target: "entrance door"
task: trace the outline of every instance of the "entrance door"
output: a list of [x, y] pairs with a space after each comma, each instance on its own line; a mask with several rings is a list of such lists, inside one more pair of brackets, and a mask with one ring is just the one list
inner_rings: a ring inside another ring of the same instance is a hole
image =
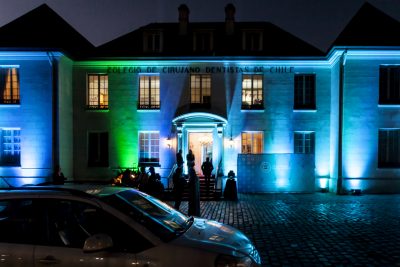
[[206, 157], [209, 157], [211, 162], [212, 161], [212, 157], [213, 137], [212, 132], [189, 132], [188, 148], [192, 150], [192, 151], [195, 156], [195, 168], [196, 172], [198, 175], [202, 175], [201, 168], [202, 162], [206, 161]]

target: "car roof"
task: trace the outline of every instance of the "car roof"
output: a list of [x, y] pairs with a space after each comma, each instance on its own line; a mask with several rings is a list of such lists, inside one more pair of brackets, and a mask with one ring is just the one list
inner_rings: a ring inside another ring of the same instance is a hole
[[86, 184], [66, 184], [64, 185], [57, 185], [35, 186], [11, 187], [4, 188], [0, 188], [0, 194], [8, 194], [6, 193], [15, 194], [35, 194], [44, 195], [42, 194], [51, 195], [71, 195], [89, 197], [101, 197], [119, 193], [120, 192], [128, 190], [132, 190], [137, 191], [137, 190], [127, 187], [118, 187], [110, 185]]

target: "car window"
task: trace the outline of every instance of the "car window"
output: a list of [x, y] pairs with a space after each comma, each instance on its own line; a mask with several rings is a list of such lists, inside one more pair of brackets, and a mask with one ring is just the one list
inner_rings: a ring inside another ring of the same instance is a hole
[[29, 199], [14, 199], [12, 200], [0, 200], [0, 242], [10, 243], [29, 244], [36, 244], [41, 242], [40, 239], [42, 238], [38, 231], [38, 222], [33, 201]]
[[153, 246], [150, 242], [132, 228], [111, 214], [107, 213], [101, 209], [84, 202], [65, 200], [55, 200], [47, 201], [43, 200], [47, 203], [48, 211], [48, 219], [50, 232], [50, 239], [51, 245], [71, 247], [79, 248], [83, 248], [85, 240], [92, 235], [101, 233], [109, 235], [112, 239], [114, 245], [112, 251], [131, 252], [137, 253]]
[[186, 231], [191, 226], [191, 220], [183, 214], [173, 209], [164, 203], [150, 196], [144, 195], [133, 190], [126, 190], [103, 197], [102, 200], [137, 221], [163, 240], [167, 242], [175, 238]]

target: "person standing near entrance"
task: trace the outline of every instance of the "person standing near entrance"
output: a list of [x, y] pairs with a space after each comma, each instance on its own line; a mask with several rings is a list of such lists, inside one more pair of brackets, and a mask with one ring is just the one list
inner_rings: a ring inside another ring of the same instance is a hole
[[185, 178], [183, 177], [182, 172], [183, 168], [182, 167], [178, 167], [175, 171], [174, 175], [173, 176], [173, 191], [175, 203], [174, 204], [174, 208], [179, 211], [182, 200], [182, 198], [186, 182]]
[[188, 215], [191, 216], [200, 216], [200, 202], [199, 181], [198, 177], [194, 168], [194, 160], [193, 163], [188, 164], [189, 170], [189, 192], [188, 211]]
[[212, 162], [210, 160], [208, 156], [206, 159], [207, 160], [202, 163], [201, 169], [205, 178], [206, 186], [206, 190], [208, 196], [209, 193], [210, 179], [213, 168], [214, 170]]
[[179, 149], [178, 153], [176, 155], [176, 163], [178, 168], [182, 168], [184, 163], [182, 153], [182, 149]]
[[195, 161], [195, 157], [191, 149], [189, 149], [189, 151], [187, 155], [186, 156], [188, 170], [192, 167], [194, 170]]

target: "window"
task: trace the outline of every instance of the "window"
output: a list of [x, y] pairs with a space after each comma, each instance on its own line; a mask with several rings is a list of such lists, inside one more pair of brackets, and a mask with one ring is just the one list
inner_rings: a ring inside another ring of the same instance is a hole
[[144, 52], [158, 52], [156, 53], [162, 52], [162, 33], [159, 31], [147, 31], [149, 32], [145, 32], [143, 38], [144, 36], [143, 41]]
[[140, 75], [139, 94], [139, 109], [160, 109], [160, 80], [158, 75]]
[[247, 30], [243, 32], [243, 37], [242, 41], [243, 51], [253, 52], [262, 51], [263, 45], [263, 34], [261, 31], [257, 30]]
[[0, 242], [3, 243], [32, 244], [38, 244], [41, 237], [38, 233], [37, 228], [39, 226], [32, 200], [24, 199], [16, 199], [12, 200], [0, 200]]
[[263, 75], [259, 74], [244, 74], [242, 78], [242, 109], [262, 109], [264, 108], [263, 101]]
[[294, 77], [294, 109], [316, 109], [315, 96], [315, 75], [313, 74], [296, 74]]
[[140, 132], [139, 135], [140, 148], [139, 155], [139, 164], [142, 165], [158, 165], [159, 161], [159, 133], [157, 132]]
[[378, 168], [400, 168], [400, 129], [380, 129], [379, 132], [378, 158]]
[[294, 153], [307, 154], [314, 154], [315, 150], [315, 133], [313, 132], [294, 132]]
[[263, 132], [243, 132], [242, 135], [242, 153], [247, 154], [258, 154], [263, 153]]
[[88, 77], [88, 108], [91, 109], [108, 109], [108, 75], [104, 74], [89, 74]]
[[18, 68], [0, 68], [0, 104], [19, 104], [20, 102], [20, 90], [19, 77]]
[[108, 167], [109, 164], [108, 159], [108, 133], [106, 132], [93, 132], [88, 134], [88, 166], [91, 167]]
[[190, 79], [191, 95], [191, 105], [205, 107], [210, 107], [211, 101], [211, 75], [207, 75], [203, 74], [204, 75], [191, 75]]
[[46, 200], [37, 200], [43, 203], [40, 205], [45, 207], [47, 211], [47, 217], [49, 241], [51, 246], [69, 247], [83, 249], [86, 238], [100, 233], [108, 235], [113, 240], [113, 245], [110, 252], [125, 252], [138, 253], [153, 246], [150, 242], [125, 223], [113, 216], [96, 207], [83, 202], [57, 199]]
[[393, 104], [400, 105], [400, 66], [380, 66], [379, 89], [379, 104], [388, 105]]
[[213, 36], [211, 32], [204, 31], [201, 31], [194, 33], [193, 40], [193, 50], [196, 52], [209, 52], [213, 50]]
[[20, 166], [21, 144], [20, 129], [2, 129], [1, 132], [1, 165], [4, 166]]

